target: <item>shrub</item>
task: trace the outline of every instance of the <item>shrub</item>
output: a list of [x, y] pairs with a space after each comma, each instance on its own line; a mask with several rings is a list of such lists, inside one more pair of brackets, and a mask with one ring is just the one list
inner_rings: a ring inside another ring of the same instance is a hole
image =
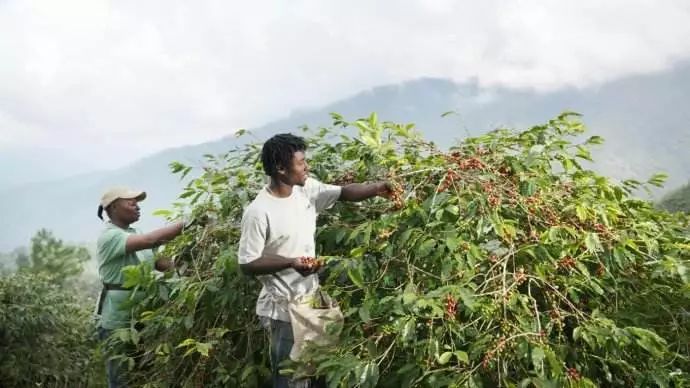
[[[445, 151], [422, 139], [411, 126], [378, 121], [375, 116], [349, 123], [334, 114], [334, 128], [308, 132], [312, 173], [326, 183], [389, 179], [397, 188], [392, 202], [379, 199], [357, 204], [340, 203], [320, 218], [317, 243], [330, 268], [323, 287], [340, 302], [347, 318], [339, 343], [326, 349], [311, 347], [301, 362], [290, 366], [295, 373], [319, 373], [333, 386], [391, 387], [496, 386], [678, 386], [689, 382], [690, 287], [687, 271], [690, 249], [686, 216], [669, 214], [631, 196], [643, 183], [628, 180], [619, 185], [582, 167], [577, 160], [591, 160], [589, 148], [601, 142], [597, 135], [575, 144], [585, 129], [575, 114], [565, 113], [545, 124], [520, 132], [498, 130], [465, 140]], [[148, 297], [136, 310], [144, 329], [120, 331], [121, 342], [137, 346], [142, 357], [133, 360], [132, 381], [147, 386], [259, 386], [268, 376], [266, 339], [253, 312], [259, 285], [237, 271], [236, 254], [241, 213], [264, 180], [258, 161], [259, 144], [250, 144], [218, 157], [207, 155], [207, 164], [181, 195], [198, 217], [212, 216], [217, 222], [189, 230], [165, 249], [183, 266], [179, 276], [156, 277], [143, 266], [127, 269], [127, 282], [146, 290]], [[186, 176], [193, 168], [173, 162], [173, 171]], [[661, 184], [658, 175], [646, 184]]]

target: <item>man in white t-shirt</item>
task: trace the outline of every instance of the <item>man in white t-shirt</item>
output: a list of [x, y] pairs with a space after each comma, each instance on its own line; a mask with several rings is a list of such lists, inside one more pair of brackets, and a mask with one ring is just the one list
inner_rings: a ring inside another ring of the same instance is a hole
[[243, 272], [257, 277], [263, 285], [257, 303], [256, 312], [271, 332], [271, 359], [274, 388], [288, 387], [289, 378], [279, 375], [279, 364], [287, 358], [294, 342], [287, 306], [288, 295], [293, 297], [310, 293], [318, 287], [319, 281], [316, 273], [320, 264], [310, 265], [298, 258], [305, 257], [314, 258], [315, 252], [316, 216], [339, 200], [350, 201], [359, 201], [376, 196], [386, 196], [389, 192], [389, 185], [385, 182], [366, 184], [353, 183], [342, 187], [322, 183], [308, 176], [309, 166], [305, 158], [306, 144], [303, 138], [288, 134], [279, 134], [269, 139], [263, 146], [261, 155], [264, 171], [270, 178], [270, 183], [261, 190], [245, 210], [242, 221], [238, 260]]

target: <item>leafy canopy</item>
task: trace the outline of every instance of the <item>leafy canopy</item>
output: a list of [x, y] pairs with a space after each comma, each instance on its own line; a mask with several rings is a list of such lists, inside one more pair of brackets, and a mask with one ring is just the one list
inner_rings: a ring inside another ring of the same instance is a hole
[[[465, 140], [445, 151], [424, 140], [411, 125], [382, 122], [375, 115], [349, 123], [335, 114], [333, 127], [306, 131], [313, 175], [325, 182], [345, 183], [388, 179], [396, 184], [393, 201], [378, 199], [356, 204], [340, 203], [319, 218], [318, 249], [329, 265], [323, 287], [340, 303], [347, 320], [338, 344], [325, 349], [311, 347], [301, 362], [288, 366], [293, 373], [324, 375], [331, 386], [391, 387], [596, 386], [668, 386], [689, 383], [690, 325], [687, 308], [690, 304], [688, 218], [682, 215], [671, 215], [631, 196], [639, 187], [662, 184], [663, 176], [653, 176], [648, 182], [626, 181], [619, 184], [582, 167], [580, 160], [591, 160], [590, 149], [603, 140], [595, 135], [577, 143], [585, 129], [577, 114], [567, 113], [522, 132], [501, 129]], [[253, 312], [260, 284], [238, 272], [236, 255], [242, 211], [264, 182], [258, 159], [261, 144], [249, 144], [220, 156], [206, 155], [206, 165], [181, 194], [181, 203], [161, 214], [173, 218], [187, 205], [197, 217], [211, 217], [217, 222], [193, 228], [165, 248], [179, 263], [178, 275], [156, 276], [145, 266], [127, 268], [127, 283], [146, 291], [147, 299], [134, 311], [144, 328], [119, 331], [120, 343], [136, 346], [144, 358], [130, 358], [133, 382], [147, 386], [258, 386], [268, 378], [267, 339]], [[173, 171], [185, 176], [194, 168], [173, 162]]]
[[30, 251], [28, 255], [19, 252], [16, 260], [18, 269], [22, 271], [34, 273], [45, 273], [50, 275], [56, 282], [63, 283], [74, 278], [83, 272], [83, 264], [91, 259], [90, 255], [87, 249], [83, 247], [74, 245], [66, 244], [61, 240], [55, 237], [52, 232], [46, 229], [40, 229], [31, 239]]

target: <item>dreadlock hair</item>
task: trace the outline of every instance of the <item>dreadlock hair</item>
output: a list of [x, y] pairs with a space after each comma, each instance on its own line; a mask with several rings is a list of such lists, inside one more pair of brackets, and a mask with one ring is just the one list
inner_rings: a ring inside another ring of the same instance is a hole
[[277, 134], [266, 141], [263, 146], [261, 156], [264, 172], [271, 177], [275, 176], [280, 168], [287, 168], [291, 165], [294, 153], [299, 151], [306, 152], [306, 145], [305, 140], [301, 137], [296, 136], [289, 133]]

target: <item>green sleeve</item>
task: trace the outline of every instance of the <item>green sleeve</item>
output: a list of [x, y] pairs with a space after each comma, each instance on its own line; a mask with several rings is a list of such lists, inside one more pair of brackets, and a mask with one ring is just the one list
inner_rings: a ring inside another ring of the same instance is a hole
[[[155, 261], [155, 257], [160, 249], [160, 245], [151, 249], [144, 249], [136, 252], [137, 259], [141, 262], [149, 262], [153, 264]], [[142, 234], [142, 231], [138, 229], [134, 229], [134, 234]]]
[[98, 240], [98, 256], [101, 265], [109, 263], [118, 258], [123, 258], [125, 255], [126, 242], [129, 234], [123, 230], [114, 228], [105, 231]]

